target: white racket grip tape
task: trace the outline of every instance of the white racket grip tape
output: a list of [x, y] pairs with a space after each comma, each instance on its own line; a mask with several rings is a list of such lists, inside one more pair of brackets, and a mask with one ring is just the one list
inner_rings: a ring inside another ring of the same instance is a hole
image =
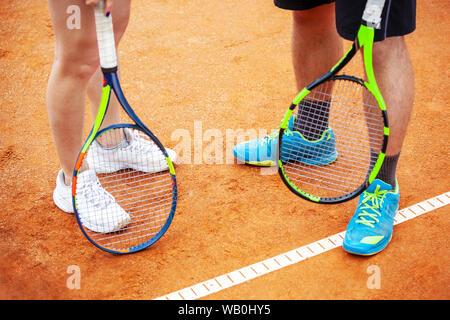
[[380, 29], [381, 25], [381, 17], [385, 2], [385, 0], [368, 0], [366, 4], [362, 19], [366, 22], [368, 26], [373, 28]]
[[117, 67], [117, 59], [115, 45], [114, 33], [112, 20], [112, 16], [110, 15], [106, 18], [104, 11], [105, 5], [104, 0], [100, 0], [98, 5], [94, 8], [98, 44], [99, 50], [100, 64], [102, 68], [107, 69], [113, 68]]

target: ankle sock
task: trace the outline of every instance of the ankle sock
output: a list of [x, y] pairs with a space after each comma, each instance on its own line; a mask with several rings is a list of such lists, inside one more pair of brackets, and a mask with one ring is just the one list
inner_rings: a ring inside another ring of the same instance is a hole
[[306, 139], [311, 140], [316, 140], [320, 138], [325, 130], [328, 128], [328, 122], [330, 106], [330, 101], [321, 101], [319, 100], [315, 101], [304, 99], [299, 103], [297, 116], [294, 123], [294, 131], [299, 131]]
[[377, 176], [377, 179], [379, 179], [386, 183], [390, 184], [394, 190], [396, 186], [396, 170], [398, 161], [400, 154], [399, 152], [399, 154], [392, 156], [386, 156], [383, 163]]

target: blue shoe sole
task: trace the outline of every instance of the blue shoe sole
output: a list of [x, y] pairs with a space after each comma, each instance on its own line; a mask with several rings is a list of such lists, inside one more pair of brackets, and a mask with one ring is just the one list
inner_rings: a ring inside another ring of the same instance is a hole
[[[333, 152], [327, 155], [323, 155], [319, 157], [313, 158], [302, 158], [298, 159], [298, 161], [305, 164], [310, 165], [325, 165], [329, 164], [333, 162], [337, 159], [338, 155], [337, 151], [335, 149]], [[293, 158], [295, 159], [288, 159], [291, 160], [297, 160], [297, 159]]]
[[[337, 151], [335, 151], [327, 156], [323, 156], [315, 158], [303, 158], [299, 160], [298, 161], [298, 162], [309, 165], [322, 166], [327, 165], [332, 163], [337, 159], [338, 155]], [[250, 165], [265, 167], [275, 166], [277, 165], [276, 161], [271, 160], [257, 161], [248, 161], [242, 160], [237, 157], [235, 153], [234, 155], [236, 159], [237, 158], [238, 160]], [[295, 162], [295, 159], [289, 159], [290, 161], [294, 160]], [[282, 161], [286, 161], [284, 160], [282, 159]]]
[[345, 251], [351, 254], [363, 256], [371, 256], [376, 254], [380, 252], [385, 249], [390, 242], [392, 238], [392, 233], [390, 237], [387, 241], [384, 241], [373, 247], [373, 250], [369, 251], [363, 251], [360, 249], [347, 246], [344, 242], [342, 246]]

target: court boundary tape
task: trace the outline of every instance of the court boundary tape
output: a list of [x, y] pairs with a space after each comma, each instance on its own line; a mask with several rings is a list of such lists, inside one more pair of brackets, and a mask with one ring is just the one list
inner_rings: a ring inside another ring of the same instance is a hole
[[[346, 232], [344, 231], [278, 255], [242, 268], [202, 282], [168, 294], [153, 300], [196, 300], [229, 288], [286, 267], [331, 250], [341, 246]], [[450, 204], [450, 191], [421, 202], [400, 210], [394, 218], [394, 225], [399, 224], [412, 219], [429, 212]]]

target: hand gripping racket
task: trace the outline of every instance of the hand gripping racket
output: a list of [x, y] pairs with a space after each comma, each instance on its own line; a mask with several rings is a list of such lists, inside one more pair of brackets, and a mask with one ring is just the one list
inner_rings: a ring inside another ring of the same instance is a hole
[[[362, 22], [353, 45], [341, 60], [326, 73], [301, 90], [291, 104], [282, 121], [279, 134], [278, 156], [279, 174], [289, 189], [297, 195], [313, 202], [329, 204], [347, 201], [361, 194], [376, 177], [384, 160], [389, 134], [389, 129], [385, 103], [376, 83], [372, 63], [372, 52], [374, 37], [374, 28], [379, 28], [385, 0], [368, 0], [362, 18]], [[349, 62], [361, 48], [367, 81], [351, 75], [338, 74]], [[293, 115], [295, 108], [299, 108], [297, 114]]]
[[[139, 251], [155, 243], [167, 230], [174, 216], [177, 200], [177, 187], [174, 168], [166, 150], [158, 139], [137, 116], [126, 100], [122, 91], [117, 73], [117, 63], [112, 18], [104, 16], [104, 1], [100, 1], [99, 5], [95, 8], [95, 16], [101, 68], [104, 75], [102, 96], [98, 112], [92, 129], [79, 154], [74, 171], [72, 185], [73, 206], [78, 223], [84, 235], [96, 246], [110, 253], [130, 253]], [[112, 92], [114, 93], [126, 114], [134, 123], [115, 124], [99, 130], [107, 111]]]

